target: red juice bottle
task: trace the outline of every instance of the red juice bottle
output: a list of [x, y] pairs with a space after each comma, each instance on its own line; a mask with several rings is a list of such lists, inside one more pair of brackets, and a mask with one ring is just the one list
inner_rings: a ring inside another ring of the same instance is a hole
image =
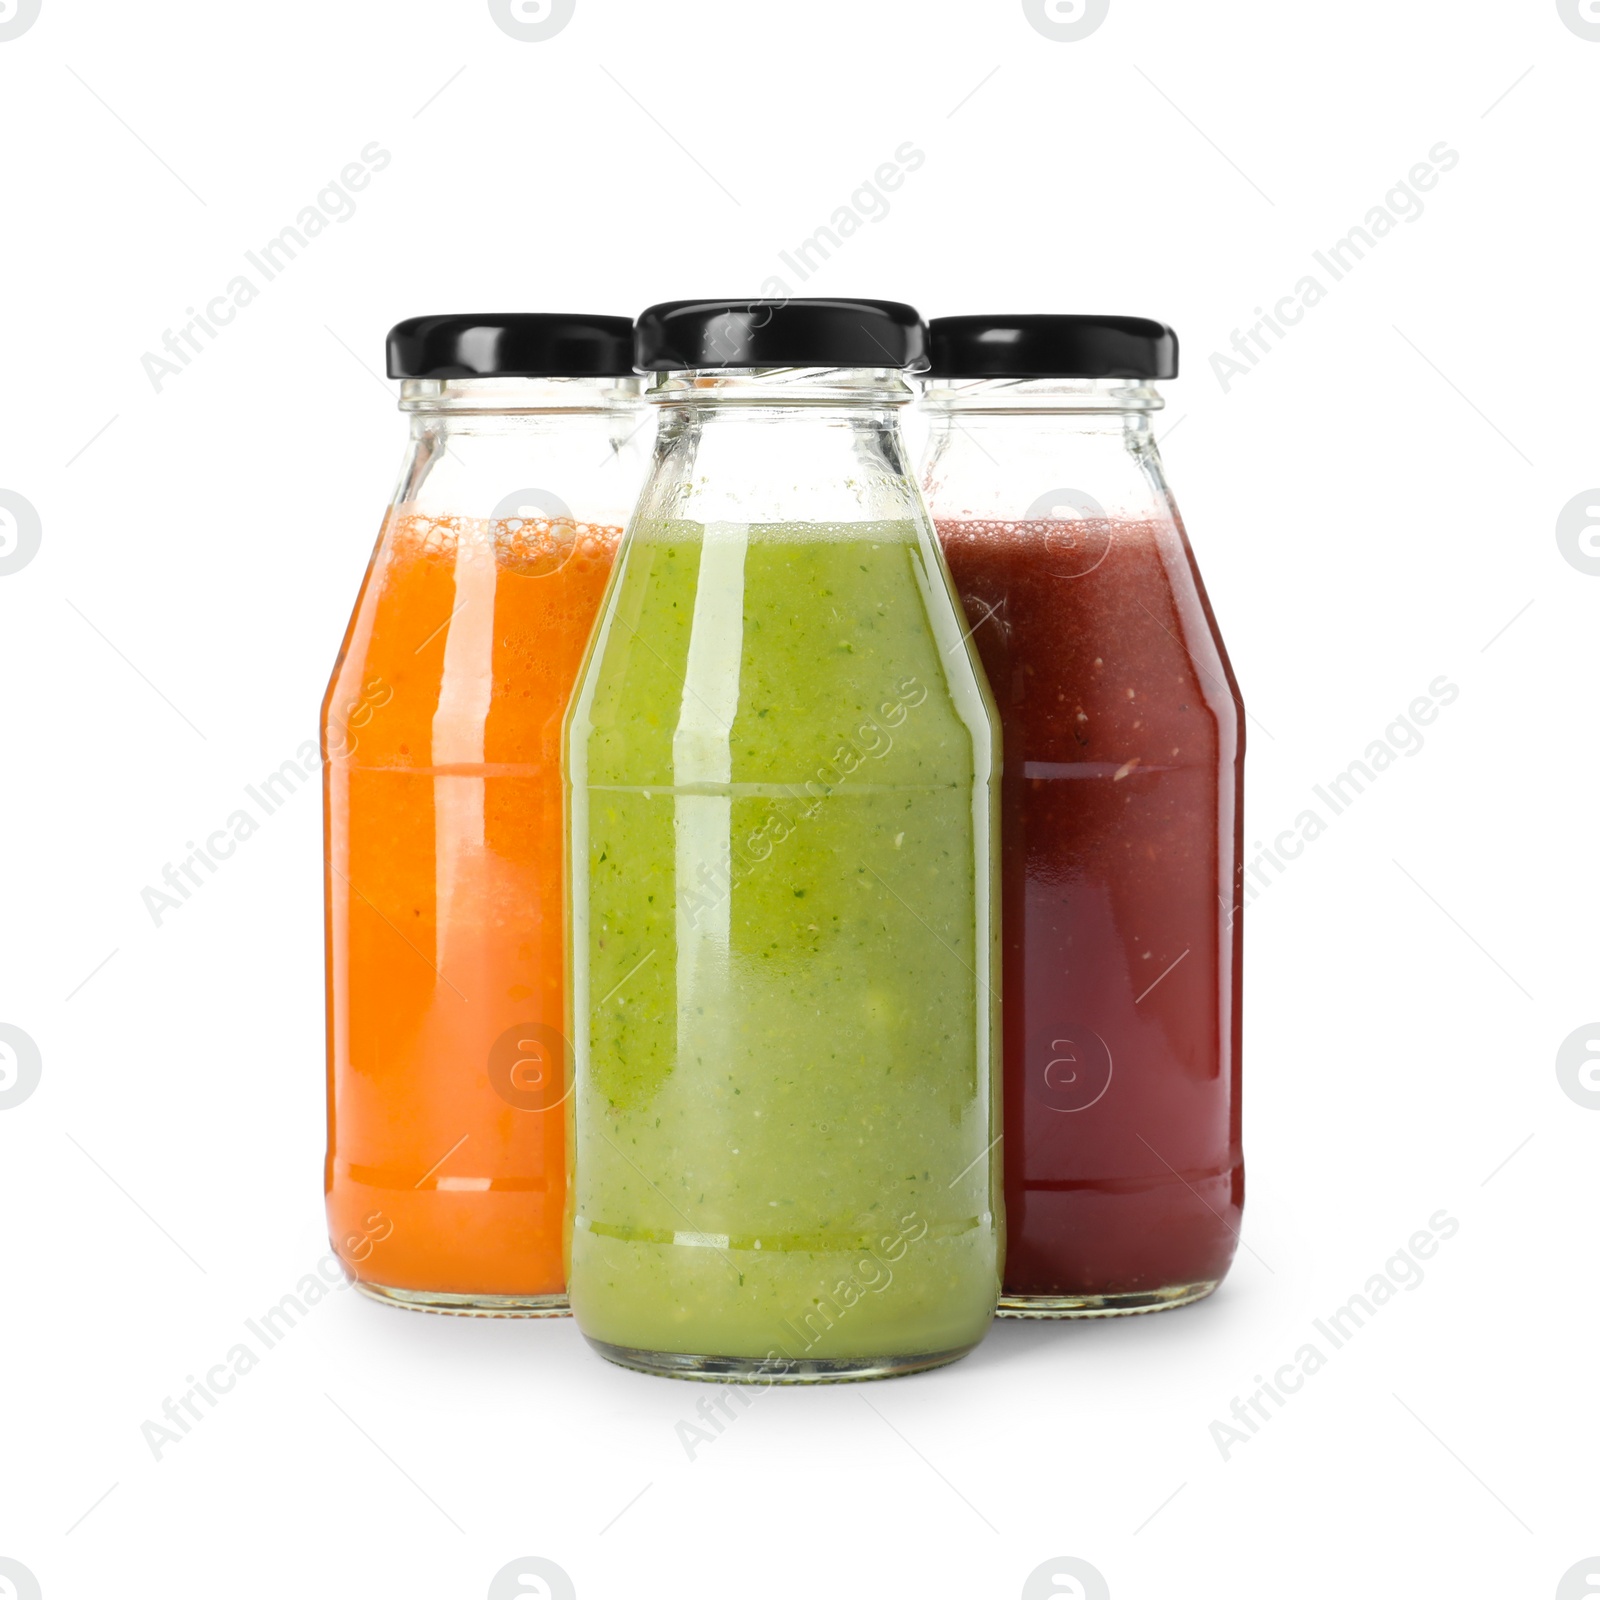
[[1243, 1200], [1240, 1105], [1243, 704], [1153, 438], [1151, 419], [1162, 404], [1154, 382], [1177, 375], [1177, 339], [1168, 327], [1141, 318], [1048, 316], [938, 318], [931, 324], [930, 435], [923, 487], [1001, 717], [1004, 752], [1001, 819], [1007, 1259], [1000, 1314], [1039, 1317], [1109, 1316], [1175, 1307], [1208, 1295], [1226, 1274], [1236, 1247]]

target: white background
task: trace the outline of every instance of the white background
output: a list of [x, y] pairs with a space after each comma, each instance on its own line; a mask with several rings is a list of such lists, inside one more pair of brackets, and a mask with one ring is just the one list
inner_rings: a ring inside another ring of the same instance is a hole
[[[513, 1557], [542, 1555], [594, 1597], [1014, 1596], [1049, 1557], [1090, 1561], [1115, 1597], [1553, 1595], [1572, 1564], [1596, 1554], [1594, 1192], [1600, 1115], [1557, 1082], [1557, 1047], [1600, 1013], [1593, 918], [1595, 576], [1561, 556], [1560, 509], [1600, 480], [1595, 409], [1595, 116], [1600, 54], [1555, 4], [1118, 0], [1090, 38], [1053, 42], [1018, 4], [589, 0], [545, 43], [510, 38], [482, 1], [242, 5], [45, 0], [36, 24], [0, 45], [1, 485], [38, 509], [40, 552], [0, 581], [4, 832], [0, 1018], [38, 1043], [42, 1081], [0, 1119], [0, 1555], [25, 1564], [44, 1595], [480, 1595]], [[908, 298], [926, 313], [1081, 309], [1161, 316], [1185, 341], [1164, 450], [1251, 712], [1247, 838], [1270, 840], [1442, 673], [1458, 701], [1250, 909], [1246, 971], [1246, 1247], [1221, 1293], [1193, 1310], [1099, 1325], [999, 1324], [975, 1355], [944, 1372], [881, 1385], [770, 1393], [691, 1462], [674, 1431], [707, 1390], [608, 1367], [567, 1323], [476, 1322], [406, 1314], [334, 1293], [159, 1462], [140, 1430], [322, 1255], [323, 1021], [319, 798], [308, 786], [158, 929], [139, 895], [306, 740], [398, 461], [404, 429], [381, 371], [383, 332], [403, 315], [479, 308], [624, 311], [677, 295], [750, 294], [907, 139], [927, 160], [801, 291]], [[327, 231], [159, 393], [140, 361], [375, 139], [393, 159]], [[1443, 1207], [1460, 1231], [1257, 1435], [1224, 1460], [1210, 1429]], [[1443, 140], [1461, 160], [1285, 340], [1225, 393], [1208, 363]]]

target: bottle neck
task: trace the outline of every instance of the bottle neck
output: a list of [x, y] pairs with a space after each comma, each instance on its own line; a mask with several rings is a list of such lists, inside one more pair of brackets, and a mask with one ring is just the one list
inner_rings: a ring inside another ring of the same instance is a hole
[[923, 398], [930, 413], [952, 412], [960, 414], [1002, 412], [1037, 413], [1063, 417], [1116, 415], [1139, 416], [1157, 413], [1166, 403], [1153, 383], [1130, 379], [1014, 379], [1004, 378], [958, 379], [942, 378], [929, 379]]
[[663, 373], [654, 380], [647, 396], [659, 415], [654, 464], [639, 513], [650, 520], [770, 525], [907, 521], [923, 515], [904, 454], [899, 412], [915, 395], [899, 369], [775, 368], [701, 370]]
[[409, 415], [410, 441], [393, 504], [415, 515], [493, 520], [534, 516], [619, 527], [625, 521], [643, 476], [649, 429], [637, 378], [585, 378], [405, 380], [399, 408]]
[[936, 520], [1048, 520], [1060, 516], [1101, 516], [1139, 521], [1170, 520], [1174, 514], [1152, 425], [1164, 402], [1153, 385], [1129, 380], [937, 380], [926, 397], [930, 429], [923, 470], [923, 488]]
[[895, 411], [909, 403], [915, 394], [901, 369], [790, 367], [757, 369], [698, 369], [654, 374], [646, 398], [655, 406], [705, 411], [721, 407], [821, 407]]
[[603, 412], [637, 405], [642, 391], [641, 380], [630, 376], [595, 377], [518, 377], [407, 379], [402, 382], [399, 410], [412, 414], [444, 417], [484, 415], [567, 414], [575, 412]]

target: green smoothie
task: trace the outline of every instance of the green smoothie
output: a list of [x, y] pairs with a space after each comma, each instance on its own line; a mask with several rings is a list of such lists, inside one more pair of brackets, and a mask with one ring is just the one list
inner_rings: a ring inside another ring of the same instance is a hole
[[997, 1296], [1001, 1226], [993, 1065], [997, 987], [993, 973], [991, 787], [997, 762], [986, 704], [927, 540], [911, 522], [781, 526], [642, 522], [626, 543], [569, 724], [575, 1201], [569, 1292], [583, 1332], [613, 1349], [707, 1358], [714, 1369], [813, 1375], [896, 1367], [966, 1349], [982, 1335]]

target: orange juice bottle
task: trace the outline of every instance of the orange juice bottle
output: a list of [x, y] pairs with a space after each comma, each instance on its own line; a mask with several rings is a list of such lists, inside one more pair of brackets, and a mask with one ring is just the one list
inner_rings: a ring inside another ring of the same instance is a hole
[[563, 1258], [569, 1050], [562, 1036], [564, 983], [560, 748], [563, 717], [646, 457], [627, 318], [520, 314], [415, 318], [390, 332], [388, 375], [402, 380], [401, 409], [410, 414], [410, 445], [323, 704], [328, 1016], [328, 1143], [325, 1180], [331, 1240], [361, 1289], [412, 1308], [480, 1315], [548, 1315], [567, 1311]]

